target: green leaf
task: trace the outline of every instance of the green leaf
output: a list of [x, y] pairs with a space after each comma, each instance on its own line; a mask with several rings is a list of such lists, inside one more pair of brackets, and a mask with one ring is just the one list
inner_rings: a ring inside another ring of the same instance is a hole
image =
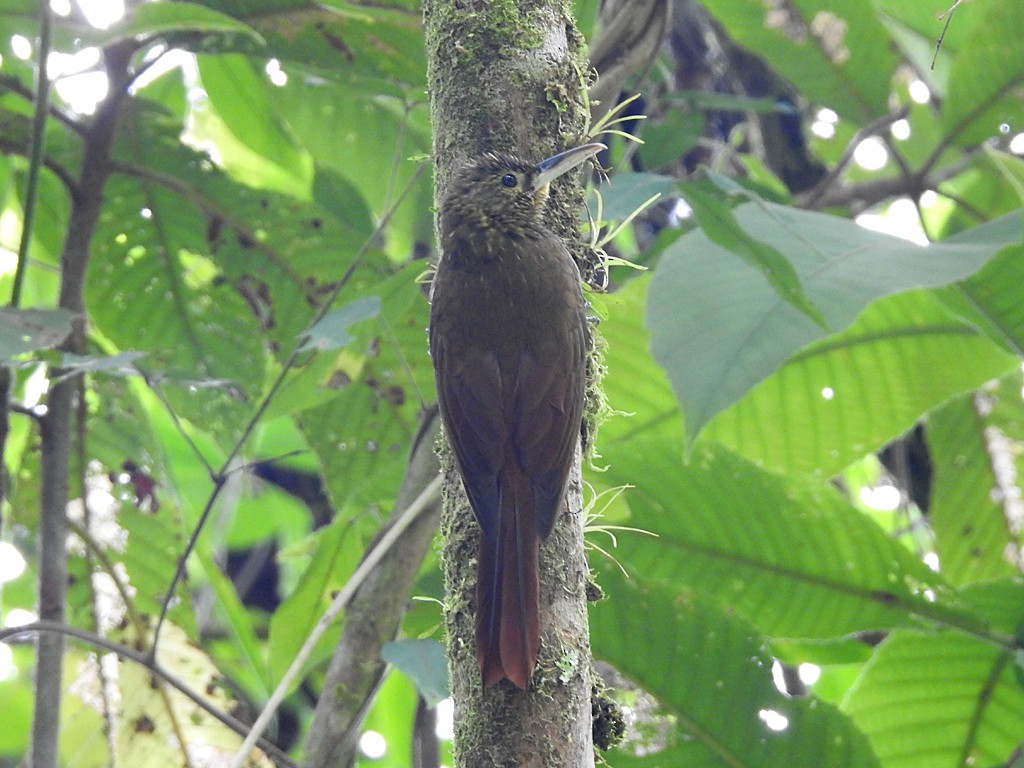
[[994, 630], [1016, 638], [1019, 642], [1024, 641], [1024, 575], [1018, 574], [1009, 577], [968, 585], [960, 590], [961, 597], [990, 622]]
[[949, 137], [962, 146], [970, 146], [1000, 135], [1013, 134], [1024, 130], [1024, 108], [1019, 91], [1024, 74], [1024, 41], [1019, 33], [1024, 27], [1024, 6], [1017, 0], [993, 0], [967, 13], [962, 8], [951, 21], [951, 25], [963, 24], [969, 27], [963, 46], [954, 59], [950, 75], [948, 96], [943, 105], [943, 121]]
[[23, 354], [53, 347], [61, 343], [70, 334], [74, 313], [61, 309], [46, 310], [30, 309], [0, 308], [0, 361], [6, 361]]
[[340, 349], [352, 343], [353, 339], [348, 330], [353, 324], [378, 316], [381, 309], [380, 296], [370, 296], [361, 298], [328, 313], [309, 329], [299, 349], [301, 351]]
[[[608, 597], [591, 608], [592, 639], [595, 653], [656, 698], [677, 726], [668, 733], [668, 744], [642, 745], [651, 753], [652, 762], [611, 759], [614, 765], [725, 766], [732, 768], [868, 767], [879, 765], [866, 741], [840, 712], [822, 701], [789, 699], [774, 688], [771, 673], [772, 660], [751, 625], [699, 595], [669, 590], [607, 570], [600, 581]], [[628, 754], [628, 743], [618, 751]]]
[[[942, 304], [929, 291], [914, 291], [887, 297], [870, 305], [848, 329], [801, 349], [782, 368], [712, 420], [704, 432], [705, 439], [717, 441], [770, 468], [788, 472], [809, 472], [830, 477], [858, 458], [878, 448], [906, 431], [925, 413], [961, 393], [973, 389], [1019, 365], [1017, 359]], [[950, 360], [971, 360], [971, 365], [950, 365]]]
[[[146, 512], [124, 505], [118, 513], [118, 521], [127, 535], [127, 542], [122, 553], [111, 553], [112, 558], [123, 566], [135, 595], [135, 609], [152, 617], [159, 614], [184, 544], [181, 528], [169, 520], [169, 516]], [[186, 592], [184, 585], [179, 584], [179, 594], [175, 595], [169, 618], [190, 633], [194, 632], [194, 615], [186, 599], [182, 599]]]
[[211, 34], [236, 34], [246, 36], [258, 43], [264, 43], [263, 38], [250, 26], [232, 17], [209, 8], [201, 4], [176, 0], [170, 3], [145, 3], [131, 7], [122, 19], [103, 31], [90, 30], [85, 36], [94, 45], [105, 47], [118, 41], [132, 38], [162, 36], [169, 33], [192, 32]]
[[596, 195], [600, 193], [602, 201], [602, 218], [606, 221], [623, 221], [654, 195], [666, 195], [677, 192], [677, 183], [672, 177], [651, 173], [623, 173], [615, 175], [612, 182], [592, 191], [588, 206], [596, 217], [597, 212]]
[[[4, 728], [0, 729], [0, 755], [15, 756], [24, 754], [29, 745], [29, 738], [32, 731], [33, 695], [33, 687], [13, 674], [0, 681], [0, 698], [4, 703], [5, 722]], [[67, 719], [68, 711], [62, 712], [62, 736], [68, 723]], [[32, 665], [32, 661], [28, 659], [20, 659], [29, 669]], [[96, 716], [94, 709], [91, 713]], [[82, 705], [87, 709], [87, 705]]]
[[678, 403], [665, 373], [651, 356], [648, 333], [643, 323], [643, 306], [650, 280], [647, 274], [631, 281], [614, 293], [588, 296], [600, 321], [595, 331], [607, 345], [602, 358], [606, 371], [602, 384], [602, 390], [611, 409], [607, 419], [598, 426], [598, 453], [603, 445], [630, 438], [639, 433], [646, 435], [657, 434], [682, 440], [682, 425]]
[[[271, 189], [287, 193], [299, 198], [308, 198], [313, 176], [313, 160], [297, 143], [272, 102], [278, 90], [250, 58], [238, 55], [219, 55], [215, 56], [199, 56], [197, 60], [202, 84], [209, 98], [209, 107], [193, 113], [192, 141], [214, 140], [218, 148], [218, 163], [228, 172], [253, 187]], [[231, 135], [226, 137], [219, 129], [217, 117]]]
[[[686, 111], [678, 108], [670, 109], [656, 121], [645, 121], [640, 131], [644, 144], [639, 147], [638, 152], [643, 167], [652, 170], [656, 170], [677, 160], [693, 147], [701, 137], [705, 123], [705, 116], [700, 112], [693, 110], [692, 106], [701, 106], [691, 102], [691, 109]], [[615, 174], [616, 186], [623, 174]], [[700, 94], [694, 94], [694, 102], [700, 98]]]
[[[409, 726], [415, 721], [418, 704], [417, 688], [410, 679], [401, 674], [387, 674], [378, 691], [374, 692], [370, 710], [361, 726], [362, 731], [374, 731], [384, 738], [387, 748], [387, 754], [379, 760], [359, 759], [356, 765], [360, 768], [369, 765], [382, 768], [405, 768], [412, 763], [411, 757], [414, 753], [415, 729]], [[449, 758], [448, 765], [455, 764]]]
[[390, 217], [383, 247], [396, 262], [404, 262], [420, 243], [432, 242], [434, 234], [432, 217], [433, 195], [430, 173], [422, 173], [420, 162], [411, 158], [429, 156], [431, 151], [429, 116], [425, 105], [382, 96], [376, 88], [354, 88], [351, 83], [318, 82], [313, 86], [298, 78], [292, 78], [285, 86], [276, 90], [273, 103], [298, 139], [314, 158], [318, 168], [329, 168], [347, 179], [361, 194], [377, 217], [383, 216], [400, 193], [410, 184], [414, 186], [402, 206]]
[[[996, 256], [974, 275], [963, 281], [940, 291], [939, 296], [953, 309], [985, 331], [992, 338], [1001, 342], [1016, 355], [1024, 357], [1024, 304], [1016, 293], [1015, 288], [1024, 284], [1024, 247], [1017, 245], [1001, 249]], [[1016, 222], [1019, 230], [1020, 218], [1018, 213], [1004, 218], [1008, 222]]]
[[[1011, 574], [1017, 570], [1014, 560], [1022, 544], [1021, 536], [1013, 532], [1013, 498], [1019, 498], [1020, 488], [1016, 481], [1014, 441], [1024, 438], [1020, 429], [1024, 412], [1024, 402], [1021, 398], [1021, 376], [1018, 368], [998, 383], [953, 401], [929, 417], [925, 428], [932, 467], [932, 501], [928, 512], [942, 573], [954, 584], [964, 584]], [[1009, 419], [1015, 419], [1017, 430], [1007, 429]]]
[[[268, 658], [272, 680], [276, 682], [283, 675], [333, 599], [333, 593], [342, 588], [357, 566], [364, 552], [364, 541], [358, 525], [340, 513], [330, 524], [310, 536], [307, 546], [312, 546], [312, 552], [295, 589], [275, 611], [271, 619]], [[320, 639], [309, 662], [312, 667], [328, 658], [337, 642], [339, 628], [334, 628]], [[286, 557], [295, 557], [299, 553], [292, 551]]]
[[448, 680], [448, 664], [444, 647], [437, 640], [427, 639], [411, 639], [385, 643], [381, 651], [382, 658], [410, 677], [416, 684], [418, 690], [430, 707], [434, 707], [442, 700], [450, 695]]
[[858, 2], [839, 4], [825, 0], [794, 0], [783, 7], [770, 6], [759, 0], [719, 0], [706, 8], [724, 27], [735, 42], [765, 58], [774, 69], [791, 82], [812, 102], [831, 107], [844, 118], [860, 124], [886, 112], [890, 81], [898, 63], [885, 29], [880, 23], [871, 4]]
[[[655, 357], [667, 372], [684, 410], [691, 440], [713, 416], [744, 396], [750, 388], [768, 376], [798, 349], [825, 335], [820, 327], [781, 298], [760, 273], [698, 231], [684, 236], [666, 250], [651, 284], [647, 315]], [[936, 287], [969, 276], [987, 262], [999, 248], [989, 243], [938, 243], [925, 248], [864, 229], [847, 220], [765, 203], [740, 206], [734, 213], [744, 231], [784, 254], [794, 267], [809, 300], [820, 309], [831, 329], [845, 329], [870, 302], [886, 295], [920, 287]]]
[[827, 331], [828, 326], [821, 312], [806, 296], [799, 277], [790, 262], [775, 248], [753, 237], [740, 227], [727, 204], [713, 195], [707, 193], [697, 184], [684, 184], [682, 190], [684, 198], [693, 210], [704, 234], [714, 243], [739, 257], [763, 275], [775, 291], [788, 303]]
[[[324, 353], [283, 387], [274, 405], [274, 412], [296, 410], [296, 421], [319, 458], [332, 500], [339, 508], [350, 501], [360, 507], [389, 503], [401, 480], [409, 444], [418, 427], [420, 404], [434, 397], [433, 369], [427, 351], [428, 306], [414, 278], [422, 269], [420, 262], [413, 262], [386, 280], [367, 284], [366, 290], [380, 297], [381, 314], [375, 321], [360, 323], [352, 328], [355, 343], [333, 355]], [[349, 298], [356, 298], [361, 292], [355, 289]]]
[[717, 597], [770, 635], [784, 637], [827, 638], [853, 632], [911, 625], [921, 617], [976, 627], [981, 621], [961, 608], [941, 578], [849, 504], [826, 482], [789, 480], [764, 471], [726, 450], [697, 448], [689, 464], [681, 465], [677, 444], [667, 440], [637, 439], [605, 448], [604, 458], [610, 466], [603, 477], [609, 484], [633, 484], [624, 496], [633, 514], [627, 525], [657, 534], [659, 538], [623, 533], [613, 554], [630, 573], [680, 589], [692, 588]]
[[953, 632], [929, 633], [902, 631], [892, 633], [878, 648], [843, 707], [871, 743], [886, 768], [929, 768], [962, 765], [993, 766], [1003, 764], [1020, 742], [1020, 725], [1024, 720], [1024, 689], [1016, 678], [1012, 652]]

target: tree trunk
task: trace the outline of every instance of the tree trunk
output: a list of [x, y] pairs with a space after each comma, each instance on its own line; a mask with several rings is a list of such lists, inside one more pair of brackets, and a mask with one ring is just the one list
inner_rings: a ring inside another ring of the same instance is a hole
[[[85, 139], [82, 167], [61, 257], [61, 280], [59, 306], [78, 314], [71, 334], [60, 349], [82, 353], [84, 346], [84, 281], [91, 240], [101, 211], [103, 192], [110, 170], [110, 155], [115, 135], [119, 110], [130, 79], [128, 65], [135, 43], [130, 39], [113, 45], [105, 54], [111, 95], [101, 108]], [[78, 380], [70, 375], [54, 383], [47, 397], [47, 411], [41, 422], [41, 480], [38, 589], [41, 620], [64, 623], [68, 575], [66, 543], [68, 532], [66, 510], [69, 498], [69, 481], [72, 429]], [[62, 671], [64, 636], [59, 633], [41, 633], [37, 642], [36, 686], [31, 753], [28, 763], [33, 768], [56, 768], [58, 761], [60, 706], [64, 689]], [[51, 374], [55, 380], [64, 372], [58, 369]]]
[[[541, 649], [529, 692], [522, 692], [506, 681], [483, 690], [475, 650], [474, 616], [478, 528], [451, 460], [442, 458], [447, 482], [442, 523], [450, 672], [455, 709], [455, 766], [482, 768], [493, 766], [576, 768], [593, 765], [591, 710], [592, 681], [585, 593], [588, 570], [583, 548], [580, 470], [577, 460], [569, 484], [569, 514], [560, 515], [550, 538], [540, 548]], [[440, 200], [453, 171], [465, 160], [487, 151], [509, 151], [533, 162], [581, 142], [586, 122], [584, 92], [587, 67], [582, 41], [566, 3], [553, 0], [424, 0], [424, 12], [434, 140], [436, 199]], [[547, 212], [549, 226], [564, 236], [571, 249], [579, 240], [577, 212], [581, 203], [580, 190], [554, 184]]]

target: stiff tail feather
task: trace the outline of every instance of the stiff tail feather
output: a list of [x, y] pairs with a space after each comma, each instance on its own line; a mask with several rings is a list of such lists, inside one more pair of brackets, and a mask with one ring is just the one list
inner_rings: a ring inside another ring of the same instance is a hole
[[529, 478], [514, 462], [507, 462], [502, 472], [500, 513], [497, 538], [493, 542], [481, 536], [478, 564], [476, 632], [478, 657], [484, 686], [491, 686], [505, 677], [522, 690], [527, 688], [536, 664], [539, 642], [539, 612], [538, 535], [534, 519], [533, 495]]

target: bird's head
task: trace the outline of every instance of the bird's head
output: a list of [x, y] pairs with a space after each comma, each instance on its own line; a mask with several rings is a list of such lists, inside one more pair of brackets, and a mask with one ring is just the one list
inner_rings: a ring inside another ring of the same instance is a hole
[[546, 199], [550, 182], [594, 156], [605, 148], [604, 144], [593, 143], [572, 148], [535, 164], [528, 163], [510, 155], [487, 153], [459, 169], [451, 181], [441, 206], [441, 231], [453, 231], [469, 228], [478, 232], [495, 231], [510, 234], [531, 229], [539, 225], [541, 210]]

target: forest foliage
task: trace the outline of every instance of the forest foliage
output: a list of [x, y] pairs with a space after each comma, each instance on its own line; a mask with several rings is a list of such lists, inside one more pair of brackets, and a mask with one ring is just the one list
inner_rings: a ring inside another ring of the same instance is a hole
[[[950, 11], [946, 1], [718, 0], [701, 4], [678, 0], [660, 56], [627, 84], [642, 96], [627, 127], [643, 144], [608, 134], [610, 181], [591, 193], [591, 209], [613, 224], [661, 194], [604, 248], [646, 270], [611, 266], [608, 292], [587, 292], [605, 348], [607, 415], [586, 473], [592, 567], [605, 598], [591, 607], [593, 653], [631, 719], [625, 743], [604, 755], [611, 766], [1019, 767], [1024, 736], [1024, 512], [1020, 479], [1024, 466], [1024, 5], [1017, 0], [976, 0]], [[4, 430], [0, 553], [25, 571], [0, 569], [0, 623], [6, 629], [35, 615], [41, 467], [39, 418], [55, 379], [72, 376], [81, 388], [73, 432], [67, 622], [77, 629], [144, 650], [189, 535], [210, 512], [161, 632], [161, 663], [226, 711], [258, 713], [333, 595], [345, 584], [393, 507], [421, 415], [434, 399], [423, 276], [434, 247], [430, 123], [420, 11], [415, 1], [218, 0], [140, 4], [102, 30], [73, 9], [51, 19], [52, 55], [53, 102], [41, 134], [34, 126], [40, 17], [32, 0], [0, 0], [0, 359], [13, 377]], [[229, 755], [240, 739], [128, 659], [116, 664], [87, 642], [68, 642], [60, 742], [64, 766], [182, 764], [179, 739]], [[401, 641], [363, 727], [383, 735], [387, 752], [360, 765], [409, 766], [418, 681], [444, 679], [441, 655]], [[119, 107], [105, 189], [83, 189], [77, 181], [95, 135], [93, 114], [77, 100], [105, 65], [101, 52], [131, 45], [131, 82]], [[0, 643], [0, 765], [24, 755], [31, 734], [33, 645], [24, 634]], [[86, 348], [59, 352], [73, 317], [57, 307], [68, 221], [89, 200], [101, 202], [85, 275]], [[341, 630], [337, 624], [319, 644], [278, 721], [278, 744], [299, 757], [327, 660]], [[433, 552], [423, 563], [401, 640], [441, 642], [442, 583]], [[603, 29], [597, 0], [578, 0], [574, 13], [588, 39]], [[25, 193], [40, 137], [46, 150], [36, 189]], [[32, 223], [22, 279], [15, 268], [25, 221]]]

